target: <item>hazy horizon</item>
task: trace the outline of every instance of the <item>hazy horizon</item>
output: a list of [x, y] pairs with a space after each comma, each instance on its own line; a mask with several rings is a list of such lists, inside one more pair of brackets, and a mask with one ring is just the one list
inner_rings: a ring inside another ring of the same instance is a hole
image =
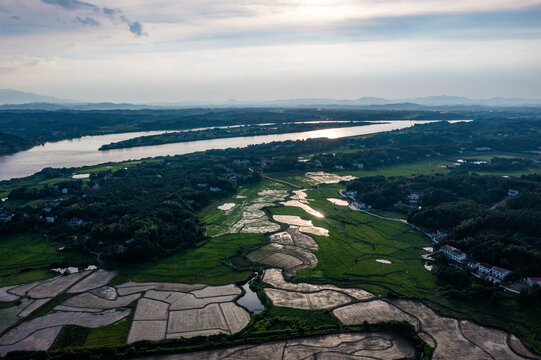
[[508, 97], [541, 98], [541, 1], [516, 0], [468, 1], [365, 1], [335, 0], [290, 1], [286, 0], [221, 2], [213, 0], [195, 1], [61, 0], [4, 0], [0, 5], [0, 87], [69, 99], [94, 102], [104, 101], [142, 103], [190, 101], [225, 101], [231, 98], [241, 101], [311, 98], [355, 99], [367, 96], [395, 99], [439, 95], [462, 96], [472, 98]]

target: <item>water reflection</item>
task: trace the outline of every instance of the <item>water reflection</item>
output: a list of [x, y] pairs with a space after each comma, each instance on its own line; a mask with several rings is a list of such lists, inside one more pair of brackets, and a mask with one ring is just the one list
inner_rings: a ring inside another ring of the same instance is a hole
[[206, 140], [122, 149], [117, 149], [105, 151], [97, 151], [102, 145], [137, 137], [165, 133], [165, 131], [136, 132], [95, 136], [90, 136], [40, 145], [29, 150], [6, 156], [0, 156], [0, 180], [27, 176], [39, 171], [46, 167], [60, 168], [65, 167], [76, 167], [94, 165], [109, 162], [115, 162], [161, 156], [185, 154], [212, 149], [221, 149], [273, 142], [273, 141], [302, 140], [312, 138], [327, 137], [333, 139], [343, 137], [362, 135], [401, 129], [429, 121], [382, 121], [372, 125], [319, 130], [295, 133]]
[[251, 312], [257, 314], [264, 310], [264, 306], [261, 302], [256, 293], [250, 289], [249, 284], [251, 280], [242, 286], [245, 292], [245, 295], [238, 299], [237, 303], [247, 309]]

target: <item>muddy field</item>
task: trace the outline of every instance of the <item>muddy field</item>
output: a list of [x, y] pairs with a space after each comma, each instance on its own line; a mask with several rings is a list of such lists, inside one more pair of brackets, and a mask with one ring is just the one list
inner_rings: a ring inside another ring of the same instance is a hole
[[346, 200], [335, 198], [327, 198], [328, 201], [336, 205], [341, 206], [345, 206], [345, 207], [349, 205], [349, 202]]
[[201, 359], [215, 360], [236, 359], [267, 359], [271, 360], [278, 359], [288, 360], [309, 359], [394, 359], [407, 358], [413, 356], [415, 351], [412, 345], [404, 339], [394, 334], [378, 332], [376, 333], [364, 333], [352, 334], [348, 333], [305, 338], [283, 341], [270, 342], [257, 345], [245, 345], [228, 348], [172, 355], [149, 357], [144, 359], [190, 360]]
[[[62, 327], [68, 325], [74, 325], [90, 328], [103, 327], [125, 319], [130, 313], [126, 306], [137, 303], [133, 321], [128, 336], [128, 342], [217, 334], [221, 332], [231, 334], [239, 331], [248, 324], [251, 315], [244, 309], [233, 302], [241, 293], [241, 289], [233, 284], [221, 286], [208, 286], [204, 284], [160, 283], [149, 282], [145, 283], [128, 282], [114, 287], [106, 285], [116, 273], [104, 271], [88, 271], [29, 284], [1, 289], [0, 294], [3, 298], [18, 299], [22, 296], [37, 297], [34, 301], [24, 299], [25, 309], [13, 308], [22, 315], [27, 316], [62, 292], [74, 294], [47, 314], [21, 323], [8, 331], [0, 337], [0, 355], [13, 350], [47, 350], [52, 346]], [[52, 297], [42, 297], [48, 293]]]
[[241, 205], [242, 217], [229, 227], [229, 232], [234, 233], [238, 232], [255, 233], [262, 233], [278, 231], [280, 229], [279, 225], [270, 221], [263, 210], [264, 207], [273, 206], [275, 202], [282, 200], [287, 196], [287, 192], [284, 190], [263, 190], [258, 193], [257, 200], [251, 201], [247, 201]]
[[312, 208], [309, 204], [305, 190], [294, 190], [293, 195], [290, 200], [283, 202], [279, 203], [285, 206], [298, 207], [302, 209], [311, 215], [319, 218], [323, 218], [324, 216], [322, 213]]
[[300, 232], [297, 227], [290, 227], [287, 231], [270, 235], [270, 244], [264, 246], [248, 255], [250, 260], [274, 267], [282, 268], [287, 275], [294, 276], [299, 269], [304, 268], [311, 268], [317, 266], [317, 258], [313, 252], [318, 249], [318, 245], [311, 237]]
[[342, 324], [361, 324], [365, 321], [372, 323], [391, 320], [406, 321], [413, 325], [417, 330], [422, 338], [435, 348], [434, 359], [466, 359], [479, 360], [488, 359], [505, 360], [509, 359], [515, 360], [532, 358], [536, 355], [531, 354], [518, 339], [502, 331], [483, 327], [468, 321], [459, 321], [455, 319], [442, 317], [420, 302], [408, 300], [374, 299], [373, 295], [360, 289], [345, 289], [330, 285], [317, 285], [302, 283], [291, 283], [286, 281], [279, 269], [267, 269], [262, 280], [273, 288], [265, 288], [265, 292], [275, 306], [311, 310], [330, 308], [333, 314]]
[[382, 321], [389, 321], [393, 320], [402, 321], [406, 321], [415, 326], [418, 331], [419, 327], [419, 323], [413, 316], [409, 315], [398, 308], [382, 300], [372, 300], [374, 301], [361, 302], [338, 308], [333, 311], [333, 314], [338, 318], [341, 323], [350, 325], [355, 324], [360, 324], [366, 321], [370, 323], [376, 323]]
[[273, 215], [273, 218], [275, 221], [290, 225], [297, 226], [301, 232], [316, 235], [325, 236], [329, 236], [329, 232], [326, 228], [318, 227], [314, 226], [311, 220], [305, 220], [298, 216], [292, 215]]
[[[167, 338], [175, 338], [222, 333], [227, 333], [231, 334], [239, 331], [248, 324], [250, 317], [248, 312], [233, 302], [235, 298], [239, 296], [241, 292], [240, 288], [232, 284], [223, 286], [196, 286], [190, 290], [188, 286], [177, 286], [187, 292], [154, 289], [146, 290], [142, 297], [138, 302], [132, 325], [128, 337], [128, 343], [143, 340], [159, 340]], [[133, 282], [130, 287], [138, 287]]]
[[336, 174], [328, 173], [322, 171], [318, 172], [307, 172], [305, 175], [306, 178], [308, 178], [308, 182], [312, 185], [325, 184], [331, 184], [338, 183], [341, 181], [350, 181], [356, 179], [356, 177], [348, 175], [342, 176]]

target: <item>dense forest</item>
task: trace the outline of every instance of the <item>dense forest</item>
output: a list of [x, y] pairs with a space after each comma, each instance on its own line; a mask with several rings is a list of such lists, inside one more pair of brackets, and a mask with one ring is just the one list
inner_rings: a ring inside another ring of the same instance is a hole
[[[134, 262], [160, 258], [189, 247], [193, 247], [205, 240], [204, 228], [194, 213], [214, 200], [232, 194], [239, 184], [259, 180], [259, 175], [227, 158], [201, 155], [168, 158], [157, 162], [146, 162], [133, 167], [123, 168], [113, 172], [94, 173], [84, 187], [82, 180], [63, 181], [40, 189], [24, 187], [13, 189], [9, 195], [10, 201], [5, 204], [4, 211], [13, 215], [13, 221], [0, 224], [0, 233], [4, 234], [34, 230], [46, 230], [51, 240], [82, 251], [88, 250], [105, 254], [115, 260]], [[71, 172], [65, 169], [44, 169], [38, 176], [52, 179], [61, 176], [70, 176]]]
[[[451, 235], [448, 242], [477, 260], [511, 269], [527, 276], [534, 276], [541, 273], [541, 175], [532, 175], [517, 177], [484, 176], [458, 171], [445, 175], [418, 176], [411, 178], [401, 178], [369, 177], [357, 179], [348, 184], [347, 190], [356, 192], [357, 199], [376, 208], [397, 208], [408, 211], [408, 222], [431, 230], [439, 229], [449, 231]], [[419, 194], [420, 200], [413, 205], [408, 205], [410, 194]], [[519, 194], [513, 197], [508, 195], [509, 190], [516, 190]]]

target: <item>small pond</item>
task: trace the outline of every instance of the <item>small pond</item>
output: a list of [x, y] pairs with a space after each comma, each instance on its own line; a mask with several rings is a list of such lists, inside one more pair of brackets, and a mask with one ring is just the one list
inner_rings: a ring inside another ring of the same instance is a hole
[[249, 285], [250, 281], [249, 281], [241, 287], [245, 290], [245, 294], [237, 300], [237, 303], [247, 309], [251, 312], [257, 314], [264, 310], [264, 306], [261, 302], [256, 293], [250, 289]]

